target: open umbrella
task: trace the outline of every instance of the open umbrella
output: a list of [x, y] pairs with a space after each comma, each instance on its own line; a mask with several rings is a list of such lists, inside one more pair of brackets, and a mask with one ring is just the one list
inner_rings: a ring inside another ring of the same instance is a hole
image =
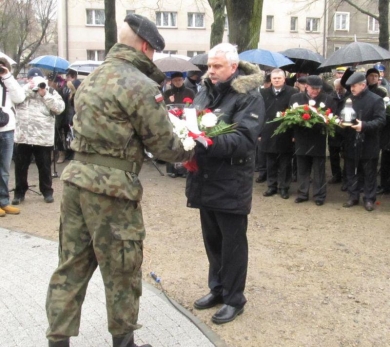
[[192, 63], [188, 61], [183, 59], [170, 56], [165, 58], [159, 59], [154, 61], [155, 65], [164, 73], [169, 72], [179, 72], [196, 71], [200, 71], [200, 70], [197, 66]]
[[1, 58], [5, 58], [10, 64], [10, 65], [14, 65], [17, 63], [14, 60], [4, 53], [0, 52], [0, 56]]
[[96, 61], [88, 60], [86, 61], [76, 61], [69, 65], [68, 68], [69, 69], [76, 71], [79, 75], [88, 75], [95, 69], [100, 66], [103, 62], [104, 61]]
[[246, 51], [239, 54], [240, 59], [243, 60], [261, 65], [261, 68], [265, 70], [271, 68], [278, 68], [290, 65], [294, 65], [293, 61], [283, 55], [279, 53], [263, 49], [254, 49]]
[[319, 66], [319, 69], [335, 67], [342, 65], [350, 65], [358, 63], [362, 64], [367, 63], [375, 63], [379, 61], [385, 61], [390, 60], [390, 52], [382, 47], [372, 44], [364, 42], [353, 42], [349, 44], [336, 51]]
[[203, 53], [192, 57], [189, 61], [195, 65], [206, 66], [207, 66], [208, 59], [208, 55], [207, 53]]
[[279, 52], [293, 61], [294, 61], [295, 65], [292, 65], [288, 70], [292, 72], [294, 71], [296, 72], [300, 71], [301, 72], [307, 72], [311, 74], [314, 73], [324, 60], [324, 59], [320, 54], [304, 48], [290, 48], [292, 49], [287, 49], [283, 51]]
[[67, 68], [68, 70], [69, 62], [61, 57], [49, 55], [44, 55], [46, 56], [40, 56], [32, 60], [29, 64], [31, 66], [40, 68], [59, 73], [66, 73]]

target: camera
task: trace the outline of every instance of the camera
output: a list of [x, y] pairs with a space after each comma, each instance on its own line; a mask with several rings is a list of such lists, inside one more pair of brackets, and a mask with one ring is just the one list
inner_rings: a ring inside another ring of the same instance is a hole
[[2, 74], [6, 72], [6, 71], [0, 64], [0, 74]]
[[46, 83], [44, 82], [39, 83], [36, 87], [35, 86], [32, 90], [35, 92], [36, 92], [40, 89], [45, 89], [46, 87]]

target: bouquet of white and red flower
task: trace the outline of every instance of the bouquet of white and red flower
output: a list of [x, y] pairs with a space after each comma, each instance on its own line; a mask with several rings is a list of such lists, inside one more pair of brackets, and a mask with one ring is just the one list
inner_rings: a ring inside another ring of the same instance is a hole
[[282, 122], [274, 132], [273, 136], [279, 134], [286, 132], [290, 128], [294, 126], [299, 126], [311, 128], [316, 124], [322, 124], [328, 132], [330, 136], [334, 136], [336, 127], [340, 125], [340, 120], [338, 116], [333, 115], [330, 109], [325, 109], [325, 104], [321, 102], [318, 108], [314, 107], [315, 103], [315, 100], [310, 100], [309, 104], [301, 105], [297, 103], [293, 104], [291, 108], [283, 112], [277, 112], [276, 118], [266, 123], [278, 122]]

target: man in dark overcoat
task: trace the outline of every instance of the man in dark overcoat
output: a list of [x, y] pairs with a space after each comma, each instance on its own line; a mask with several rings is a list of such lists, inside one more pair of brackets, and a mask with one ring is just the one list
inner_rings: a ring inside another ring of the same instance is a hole
[[[298, 188], [298, 195], [294, 202], [299, 203], [307, 201], [309, 197], [310, 179], [310, 175], [313, 168], [313, 197], [317, 206], [323, 205], [326, 197], [325, 163], [326, 161], [326, 140], [327, 134], [325, 126], [321, 124], [316, 124], [311, 128], [297, 126], [294, 128], [295, 150], [297, 158], [297, 164], [298, 170], [297, 174]], [[312, 75], [307, 77], [306, 93], [293, 94], [290, 100], [290, 105], [296, 104], [303, 105], [308, 104], [312, 100], [315, 102], [314, 107], [318, 108], [322, 104], [324, 104], [323, 109], [330, 109], [333, 113], [336, 109], [336, 105], [331, 96], [322, 91], [322, 79], [318, 76]]]
[[[267, 166], [267, 181], [268, 189], [262, 195], [266, 197], [276, 194], [279, 188], [282, 199], [289, 199], [289, 188], [291, 183], [292, 171], [293, 137], [292, 129], [284, 133], [273, 136], [274, 132], [280, 123], [275, 122], [265, 124], [261, 133], [261, 150], [266, 153]], [[289, 102], [292, 95], [298, 93], [298, 90], [285, 84], [285, 72], [280, 69], [274, 69], [271, 73], [271, 86], [260, 90], [263, 97], [266, 111], [266, 121], [270, 121], [276, 118], [278, 112], [283, 112], [288, 108]]]
[[199, 209], [203, 238], [209, 263], [209, 276], [208, 283], [211, 292], [194, 302], [195, 309], [208, 309], [221, 303], [224, 305], [212, 316], [212, 321], [217, 324], [230, 322], [243, 312], [246, 301], [244, 294], [248, 262], [248, 246], [247, 237], [248, 215], [251, 209], [256, 143], [264, 121], [264, 103], [258, 89], [263, 77], [258, 67], [247, 62], [239, 61], [237, 50], [232, 44], [223, 43], [214, 47], [208, 54], [208, 72], [204, 80], [204, 84], [194, 101], [195, 108], [202, 110], [209, 108], [226, 123], [235, 125], [235, 131], [212, 138], [213, 144], [205, 149], [201, 144], [195, 147], [198, 170], [188, 173], [186, 186], [187, 206]]
[[358, 172], [363, 176], [364, 186], [364, 194], [363, 198], [364, 206], [367, 211], [373, 211], [376, 198], [377, 183], [376, 179], [377, 169], [380, 147], [380, 130], [386, 124], [384, 102], [382, 98], [369, 90], [367, 86], [367, 82], [364, 74], [356, 72], [345, 81], [351, 91], [352, 106], [356, 113], [357, 118], [356, 124], [345, 128], [344, 134], [345, 142], [345, 161], [349, 199], [343, 206], [349, 208], [359, 203], [360, 187], [358, 183]]

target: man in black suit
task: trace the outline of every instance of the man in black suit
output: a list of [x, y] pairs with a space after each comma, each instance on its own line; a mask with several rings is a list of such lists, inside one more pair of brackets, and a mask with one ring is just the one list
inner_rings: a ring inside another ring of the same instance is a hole
[[356, 72], [347, 79], [346, 85], [350, 87], [351, 92], [352, 106], [356, 113], [357, 117], [356, 124], [345, 128], [344, 134], [345, 142], [345, 161], [349, 198], [347, 202], [343, 204], [343, 207], [349, 208], [359, 203], [360, 187], [358, 183], [358, 174], [363, 175], [364, 187], [364, 197], [363, 195], [364, 206], [367, 211], [373, 211], [376, 198], [376, 194], [377, 184], [376, 179], [377, 169], [380, 147], [380, 130], [386, 123], [384, 102], [382, 98], [369, 90], [366, 79], [364, 74]]
[[[298, 196], [295, 200], [296, 204], [308, 201], [310, 182], [310, 175], [313, 168], [313, 197], [317, 206], [323, 205], [326, 197], [325, 163], [326, 161], [326, 130], [323, 124], [317, 124], [310, 128], [299, 126], [294, 127], [295, 151], [297, 157], [298, 177]], [[336, 109], [336, 105], [331, 96], [322, 91], [323, 81], [319, 76], [312, 75], [307, 77], [306, 93], [293, 94], [290, 100], [290, 105], [296, 103], [300, 105], [308, 104], [312, 100], [315, 102], [314, 107], [318, 107], [323, 103], [325, 109], [330, 108], [333, 113]]]
[[[291, 170], [292, 172], [293, 136], [292, 130], [285, 133], [273, 136], [274, 132], [280, 123], [266, 123], [261, 133], [261, 149], [266, 155], [267, 181], [268, 189], [262, 195], [268, 197], [274, 195], [280, 188], [280, 196], [284, 199], [289, 199], [289, 189], [292, 175]], [[286, 77], [284, 71], [280, 69], [274, 69], [271, 73], [271, 86], [260, 90], [264, 100], [266, 112], [266, 121], [272, 120], [277, 116], [277, 112], [284, 112], [288, 107], [290, 98], [294, 94], [299, 93], [296, 89], [285, 84]]]

